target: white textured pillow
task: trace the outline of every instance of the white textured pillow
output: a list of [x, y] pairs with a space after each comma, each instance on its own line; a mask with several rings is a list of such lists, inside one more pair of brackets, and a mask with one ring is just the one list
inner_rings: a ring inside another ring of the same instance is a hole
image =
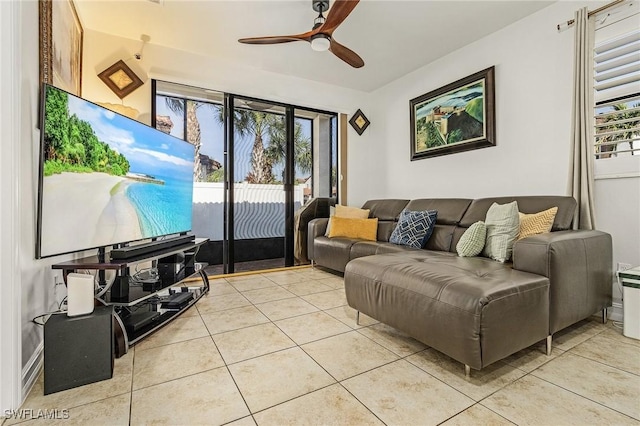
[[512, 254], [513, 245], [519, 233], [520, 227], [519, 214], [517, 202], [516, 201], [506, 204], [500, 205], [494, 202], [487, 212], [485, 223], [487, 231], [486, 236], [485, 246], [482, 253], [486, 256], [503, 263], [510, 259]]
[[486, 227], [484, 222], [480, 221], [475, 223], [474, 223], [464, 232], [456, 246], [457, 253], [461, 257], [471, 257], [476, 256], [481, 253], [485, 245], [486, 237]]

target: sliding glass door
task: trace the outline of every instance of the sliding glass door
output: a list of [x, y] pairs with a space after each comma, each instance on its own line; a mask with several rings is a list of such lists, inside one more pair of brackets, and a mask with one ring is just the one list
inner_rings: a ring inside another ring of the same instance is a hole
[[294, 212], [312, 197], [337, 197], [337, 115], [331, 113], [170, 83], [154, 81], [152, 123], [156, 127], [196, 145], [193, 230], [196, 236], [209, 238], [210, 242], [199, 254], [199, 260], [209, 263], [210, 273], [229, 273], [289, 266], [294, 265], [293, 229]]

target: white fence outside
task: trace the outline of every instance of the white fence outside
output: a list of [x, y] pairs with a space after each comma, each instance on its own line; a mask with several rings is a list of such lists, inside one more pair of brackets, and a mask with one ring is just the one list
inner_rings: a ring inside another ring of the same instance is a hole
[[[246, 239], [283, 237], [285, 228], [285, 196], [283, 185], [269, 184], [250, 184], [245, 181], [234, 185], [235, 212], [234, 217], [234, 235], [236, 239]], [[194, 184], [193, 199], [193, 232], [196, 236], [208, 238], [214, 241], [223, 239], [223, 217], [224, 183], [211, 183], [199, 182]], [[297, 210], [303, 203], [304, 184], [294, 186], [294, 209]]]

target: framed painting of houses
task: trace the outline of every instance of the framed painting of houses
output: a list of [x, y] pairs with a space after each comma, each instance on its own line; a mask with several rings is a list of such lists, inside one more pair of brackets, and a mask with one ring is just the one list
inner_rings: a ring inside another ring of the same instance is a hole
[[40, 78], [42, 82], [46, 82], [78, 96], [81, 94], [83, 31], [73, 0], [39, 0], [39, 15], [40, 27], [39, 31], [40, 57]]
[[415, 160], [486, 147], [495, 146], [495, 117], [494, 66], [410, 100], [411, 150], [411, 161]]

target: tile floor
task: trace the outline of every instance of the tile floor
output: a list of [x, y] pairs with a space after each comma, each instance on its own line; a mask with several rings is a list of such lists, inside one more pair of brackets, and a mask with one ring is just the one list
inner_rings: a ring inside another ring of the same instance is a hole
[[[355, 324], [355, 311], [346, 305], [343, 278], [315, 268], [211, 280], [211, 292], [180, 317], [130, 350], [128, 354], [116, 360], [114, 378], [43, 397], [42, 379], [34, 386], [22, 409], [68, 409], [69, 418], [59, 424], [123, 425], [134, 424], [328, 425], [386, 424], [391, 425], [497, 425], [506, 424], [529, 425], [640, 425], [640, 341], [627, 338], [611, 324], [601, 325], [594, 316], [556, 335], [553, 353], [547, 358], [542, 342], [464, 378], [464, 366], [387, 326], [362, 315], [360, 327]], [[33, 419], [22, 425], [52, 423]], [[17, 423], [9, 418], [4, 424]]]

